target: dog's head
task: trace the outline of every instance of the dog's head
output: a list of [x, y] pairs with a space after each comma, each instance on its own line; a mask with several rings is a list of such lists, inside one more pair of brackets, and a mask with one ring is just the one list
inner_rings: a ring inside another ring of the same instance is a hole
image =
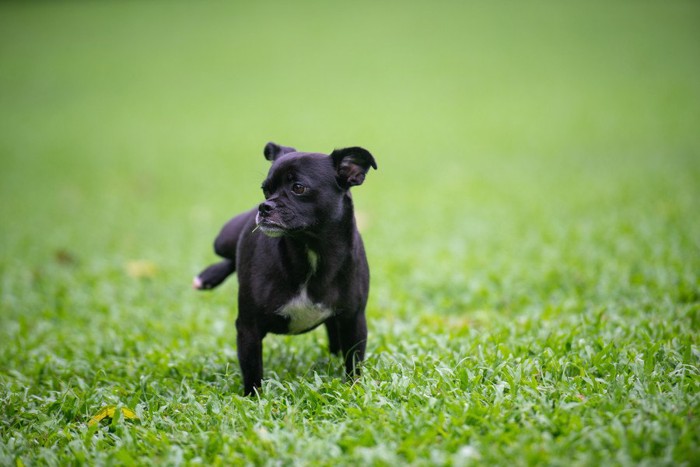
[[311, 233], [319, 230], [332, 223], [342, 220], [350, 204], [344, 201], [351, 187], [362, 184], [370, 168], [378, 169], [372, 154], [359, 146], [335, 150], [329, 155], [314, 153], [297, 152], [294, 148], [281, 146], [274, 143], [268, 143], [264, 149], [265, 158], [271, 161], [272, 165], [262, 187], [266, 200], [259, 205], [256, 221], [258, 228], [268, 236], [277, 236], [306, 232]]

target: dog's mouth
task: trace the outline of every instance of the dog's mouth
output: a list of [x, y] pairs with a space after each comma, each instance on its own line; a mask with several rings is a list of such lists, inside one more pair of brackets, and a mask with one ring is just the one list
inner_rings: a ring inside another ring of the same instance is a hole
[[259, 230], [264, 234], [270, 237], [278, 237], [284, 235], [287, 230], [284, 226], [261, 216], [258, 213], [256, 216], [256, 226], [254, 231]]

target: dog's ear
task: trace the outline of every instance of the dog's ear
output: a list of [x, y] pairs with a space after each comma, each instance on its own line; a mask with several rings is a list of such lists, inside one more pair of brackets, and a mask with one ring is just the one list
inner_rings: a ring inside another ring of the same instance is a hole
[[377, 169], [377, 165], [372, 155], [366, 150], [360, 147], [349, 147], [351, 148], [338, 149], [332, 152], [330, 156], [335, 166], [337, 174], [336, 178], [340, 186], [346, 189], [363, 183], [366, 175], [370, 168]]
[[272, 142], [268, 142], [265, 146], [263, 152], [266, 159], [274, 162], [278, 158], [283, 155], [292, 152], [296, 152], [296, 148], [281, 146]]

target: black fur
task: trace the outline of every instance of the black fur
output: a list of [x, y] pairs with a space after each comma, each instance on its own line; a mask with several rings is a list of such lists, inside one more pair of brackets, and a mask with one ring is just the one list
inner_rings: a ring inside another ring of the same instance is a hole
[[362, 240], [356, 226], [350, 187], [362, 184], [370, 168], [377, 168], [374, 158], [367, 150], [357, 147], [336, 150], [330, 155], [298, 152], [293, 148], [268, 143], [264, 149], [265, 158], [271, 161], [272, 165], [262, 187], [266, 199], [257, 208], [234, 217], [222, 229], [215, 241], [214, 250], [224, 260], [205, 269], [194, 280], [197, 289], [211, 289], [222, 283], [232, 272], [237, 272], [239, 281], [237, 331], [238, 354], [244, 381], [244, 392], [247, 396], [259, 390], [263, 373], [262, 342], [267, 333], [285, 334], [306, 332], [324, 323], [328, 332], [330, 352], [344, 354], [346, 374], [352, 377], [359, 374], [359, 364], [364, 358], [367, 335], [365, 312], [369, 288], [369, 271]]

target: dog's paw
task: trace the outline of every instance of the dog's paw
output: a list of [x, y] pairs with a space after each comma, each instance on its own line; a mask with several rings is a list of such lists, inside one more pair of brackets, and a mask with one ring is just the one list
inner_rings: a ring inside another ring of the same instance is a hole
[[193, 280], [192, 285], [193, 289], [197, 290], [201, 290], [205, 288], [203, 282], [199, 276], [195, 276]]

